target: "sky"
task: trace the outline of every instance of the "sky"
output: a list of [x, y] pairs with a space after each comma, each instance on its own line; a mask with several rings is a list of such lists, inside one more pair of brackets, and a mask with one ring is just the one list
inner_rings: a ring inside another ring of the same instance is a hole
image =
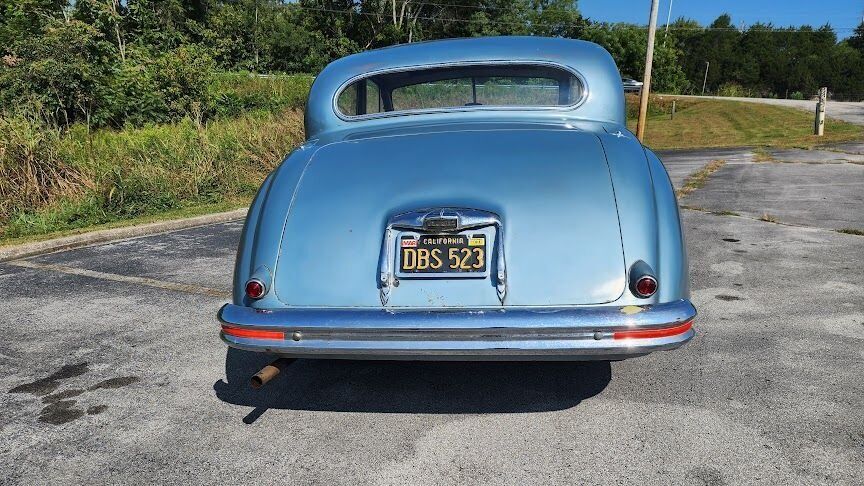
[[[808, 24], [814, 26], [821, 26], [827, 22], [834, 28], [840, 38], [848, 37], [860, 22], [864, 13], [864, 0], [727, 0], [723, 1], [695, 0], [672, 0], [672, 21], [681, 16], [694, 19], [706, 26], [724, 12], [730, 14], [736, 27], [742, 20], [745, 26], [759, 21], [781, 26]], [[583, 15], [597, 21], [620, 22], [647, 24], [651, 4], [651, 0], [578, 0], [578, 7]], [[665, 24], [671, 0], [660, 0], [658, 14], [658, 25]]]

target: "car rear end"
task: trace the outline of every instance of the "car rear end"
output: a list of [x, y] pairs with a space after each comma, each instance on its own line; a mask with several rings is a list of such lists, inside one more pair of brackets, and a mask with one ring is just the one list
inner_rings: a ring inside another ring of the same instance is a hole
[[[278, 243], [258, 241], [249, 244], [275, 248], [270, 259], [238, 264], [235, 301], [221, 309], [222, 338], [231, 346], [295, 357], [394, 359], [619, 359], [677, 347], [692, 338], [695, 310], [684, 294], [661, 297], [655, 234], [645, 234], [646, 243], [625, 242], [615, 193], [635, 190], [614, 185], [616, 174], [605, 157], [608, 149], [595, 133], [561, 125], [470, 126], [366, 136], [310, 149], [300, 163], [304, 166], [292, 185], [277, 173], [273, 180], [288, 208], [274, 201], [257, 209], [256, 224], [281, 228], [268, 233]], [[650, 176], [637, 183], [639, 190], [654, 195]], [[654, 250], [632, 255], [638, 247]], [[642, 151], [640, 166], [648, 167]]]

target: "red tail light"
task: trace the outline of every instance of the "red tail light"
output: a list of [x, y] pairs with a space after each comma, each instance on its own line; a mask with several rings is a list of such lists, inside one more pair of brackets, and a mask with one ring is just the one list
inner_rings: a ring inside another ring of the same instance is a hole
[[658, 286], [657, 281], [654, 277], [650, 276], [643, 276], [638, 279], [634, 287], [635, 292], [639, 298], [646, 298], [652, 296], [657, 290]]
[[247, 296], [252, 299], [259, 299], [263, 297], [266, 292], [266, 288], [264, 284], [259, 280], [255, 279], [250, 279], [245, 286], [245, 291]]
[[668, 337], [682, 334], [688, 331], [692, 328], [692, 321], [688, 321], [684, 323], [672, 327], [653, 329], [633, 330], [617, 331], [613, 333], [613, 338], [616, 340], [622, 339], [645, 338], [653, 338]]
[[264, 330], [258, 330], [229, 326], [222, 324], [222, 332], [227, 335], [242, 338], [264, 339], [275, 340], [285, 340], [285, 332]]

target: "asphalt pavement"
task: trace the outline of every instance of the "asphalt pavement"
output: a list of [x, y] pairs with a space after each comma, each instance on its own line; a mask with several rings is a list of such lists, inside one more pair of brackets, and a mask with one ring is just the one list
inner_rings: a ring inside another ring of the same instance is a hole
[[[4, 484], [232, 483], [291, 484], [677, 484], [862, 484], [864, 464], [864, 237], [833, 231], [841, 227], [864, 229], [864, 166], [851, 160], [855, 147], [844, 147], [850, 158], [803, 152], [773, 154], [770, 162], [757, 162], [747, 149], [661, 153], [676, 185], [712, 159], [728, 160], [706, 183], [681, 201], [691, 209], [682, 211], [690, 259], [694, 303], [699, 310], [696, 338], [682, 349], [614, 363], [487, 363], [322, 361], [300, 360], [260, 391], [250, 390], [247, 379], [269, 360], [266, 356], [226, 349], [219, 339], [214, 313], [227, 298], [241, 222], [225, 223], [111, 243], [0, 264], [0, 454], [0, 481]], [[759, 221], [765, 211], [778, 222]]]

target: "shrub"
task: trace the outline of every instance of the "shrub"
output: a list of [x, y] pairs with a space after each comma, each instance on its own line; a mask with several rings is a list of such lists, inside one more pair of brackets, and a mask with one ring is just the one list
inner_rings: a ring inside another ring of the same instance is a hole
[[728, 97], [752, 97], [754, 94], [752, 90], [744, 87], [737, 83], [733, 82], [728, 82], [723, 84], [719, 87], [717, 92], [717, 96]]
[[81, 21], [73, 20], [66, 22], [50, 20], [41, 35], [19, 39], [14, 57], [10, 57], [11, 62], [0, 63], [0, 102], [5, 109], [24, 103], [33, 103], [40, 107], [40, 114], [56, 125], [66, 126], [77, 121], [88, 121], [98, 108], [102, 97], [107, 92], [110, 78], [110, 66], [104, 61], [113, 56], [113, 46], [103, 40], [101, 34], [93, 27]]
[[245, 72], [237, 73], [220, 73], [215, 75], [210, 85], [210, 95], [213, 115], [218, 117], [235, 116], [245, 112], [254, 110], [279, 111], [287, 108], [296, 109], [303, 109], [312, 82], [314, 78], [309, 75], [275, 75], [263, 76]]

